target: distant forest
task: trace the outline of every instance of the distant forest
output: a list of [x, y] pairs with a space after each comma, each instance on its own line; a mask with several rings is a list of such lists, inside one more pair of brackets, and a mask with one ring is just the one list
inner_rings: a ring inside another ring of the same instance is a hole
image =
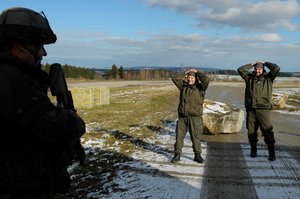
[[[73, 66], [66, 64], [62, 65], [66, 78], [84, 79], [97, 80], [164, 80], [169, 79], [178, 72], [187, 70], [186, 68], [180, 67], [138, 67], [125, 69], [123, 66], [117, 67], [114, 63], [110, 69], [92, 69], [83, 67]], [[238, 75], [236, 70], [213, 69], [207, 68], [197, 68], [202, 70], [208, 74], [215, 75], [219, 74], [222, 75]], [[285, 72], [280, 72], [278, 76], [285, 77], [300, 77], [300, 74], [291, 73]], [[48, 64], [42, 65], [42, 69], [49, 73], [50, 64], [46, 63]]]

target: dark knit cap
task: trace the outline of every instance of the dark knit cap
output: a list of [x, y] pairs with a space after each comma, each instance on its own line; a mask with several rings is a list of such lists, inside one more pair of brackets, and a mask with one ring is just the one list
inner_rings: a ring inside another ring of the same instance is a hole
[[188, 71], [187, 76], [195, 76], [195, 73], [193, 72], [189, 72]]
[[259, 63], [261, 62], [255, 64], [255, 68], [264, 68], [264, 67], [263, 63]]

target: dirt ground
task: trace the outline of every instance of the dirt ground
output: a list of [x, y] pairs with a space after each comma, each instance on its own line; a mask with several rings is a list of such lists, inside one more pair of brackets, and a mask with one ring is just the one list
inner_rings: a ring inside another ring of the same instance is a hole
[[[168, 132], [169, 138], [166, 142], [152, 148], [150, 147], [135, 157], [148, 166], [142, 169], [126, 163], [126, 168], [121, 176], [124, 184], [123, 191], [117, 190], [109, 192], [105, 195], [101, 195], [101, 198], [168, 198], [245, 198], [300, 198], [300, 115], [286, 114], [272, 111], [272, 121], [274, 128], [276, 143], [276, 161], [272, 162], [268, 161], [267, 149], [262, 137], [259, 137], [258, 150], [258, 158], [249, 158], [250, 148], [247, 139], [247, 131], [244, 124], [240, 133], [228, 135], [221, 134], [216, 136], [204, 135], [202, 141], [205, 164], [195, 164], [193, 161], [193, 154], [191, 144], [187, 135], [180, 164], [174, 165], [169, 162], [173, 155], [172, 155], [174, 136], [174, 123], [172, 124], [173, 129]], [[244, 110], [243, 100], [244, 92], [244, 84], [241, 82], [211, 82], [206, 94], [206, 98], [232, 104]], [[120, 82], [88, 83], [72, 84], [71, 86], [99, 86], [120, 87], [136, 85], [172, 85], [171, 81], [130, 81], [126, 82]], [[140, 172], [147, 177], [144, 183], [140, 175], [136, 174]], [[156, 132], [163, 136], [165, 132]], [[89, 198], [100, 198], [95, 196]], [[108, 159], [103, 153], [103, 157]], [[124, 167], [124, 164], [118, 163]], [[121, 184], [120, 180], [117, 184]]]

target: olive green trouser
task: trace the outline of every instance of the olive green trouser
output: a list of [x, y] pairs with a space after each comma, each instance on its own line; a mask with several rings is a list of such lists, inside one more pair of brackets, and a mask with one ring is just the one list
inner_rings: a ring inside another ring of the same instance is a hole
[[267, 145], [276, 143], [275, 142], [274, 134], [273, 129], [273, 127], [271, 123], [270, 110], [268, 109], [247, 109], [247, 113], [246, 124], [248, 131], [248, 135], [249, 143], [252, 144], [256, 144], [258, 140], [258, 136], [257, 133], [259, 127], [264, 137], [264, 140]]
[[175, 153], [181, 153], [184, 143], [184, 139], [188, 130], [189, 130], [192, 143], [193, 143], [193, 152], [201, 154], [201, 145], [200, 138], [203, 132], [203, 122], [202, 117], [179, 117], [177, 122], [176, 133], [176, 142], [174, 146], [175, 148]]

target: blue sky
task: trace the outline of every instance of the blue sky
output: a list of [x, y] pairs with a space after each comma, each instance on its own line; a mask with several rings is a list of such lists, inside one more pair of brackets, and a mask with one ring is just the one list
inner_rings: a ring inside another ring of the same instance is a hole
[[300, 0], [211, 0], [71, 0], [67, 1], [57, 0], [46, 1], [30, 0], [0, 0], [0, 10], [12, 7], [26, 7], [38, 11], [44, 11], [52, 27], [58, 38], [57, 43], [45, 46], [49, 56], [44, 58], [43, 63], [52, 63], [56, 62], [78, 66], [101, 68], [109, 68], [114, 64], [125, 67], [140, 66], [177, 66], [234, 69], [246, 63], [253, 63], [257, 60], [261, 60], [276, 63], [285, 71], [300, 71]]

